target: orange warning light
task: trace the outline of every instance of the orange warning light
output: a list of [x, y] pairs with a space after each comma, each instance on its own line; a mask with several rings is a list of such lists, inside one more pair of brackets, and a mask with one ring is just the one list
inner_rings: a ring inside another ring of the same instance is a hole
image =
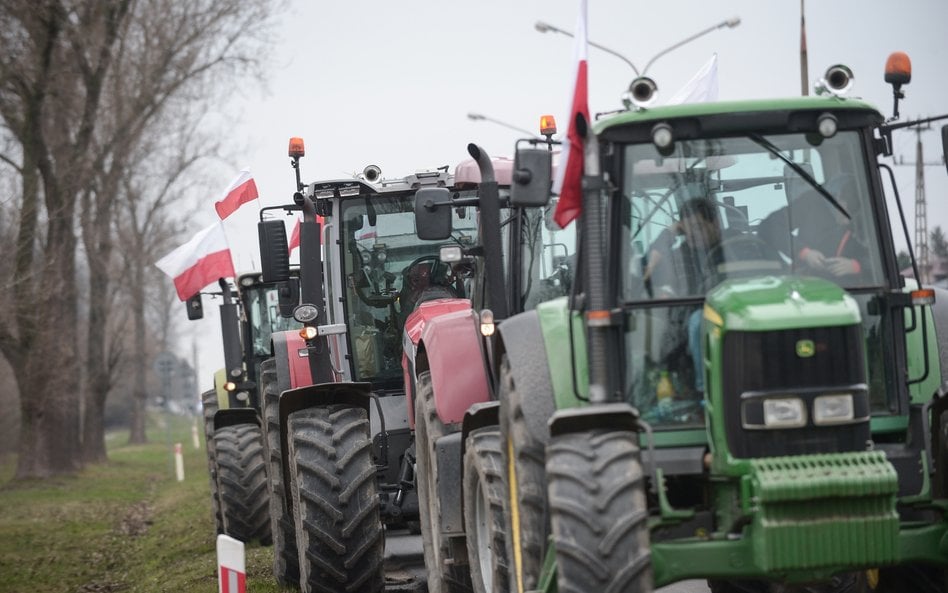
[[540, 118], [540, 135], [549, 136], [556, 134], [557, 130], [555, 118], [553, 115], [542, 115]]
[[304, 140], [300, 137], [293, 137], [289, 139], [289, 144], [288, 155], [291, 157], [302, 157], [305, 155]]
[[910, 83], [911, 78], [911, 62], [909, 56], [904, 52], [897, 51], [890, 54], [887, 59], [885, 67], [885, 82], [898, 85]]

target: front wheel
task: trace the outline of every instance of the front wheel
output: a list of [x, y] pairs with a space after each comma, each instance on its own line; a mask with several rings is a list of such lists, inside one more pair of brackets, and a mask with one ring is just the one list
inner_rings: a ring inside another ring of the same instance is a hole
[[548, 479], [550, 514], [556, 556], [558, 591], [562, 593], [601, 591], [620, 593], [649, 593], [653, 587], [649, 548], [648, 517], [644, 488], [644, 477], [640, 461], [636, 434], [625, 431], [590, 430], [583, 432], [562, 434], [551, 438], [548, 453], [546, 471]]
[[285, 586], [296, 586], [299, 582], [299, 558], [293, 518], [287, 505], [283, 475], [279, 414], [280, 388], [275, 359], [271, 358], [263, 361], [260, 369], [264, 427], [265, 453], [269, 469], [268, 485], [270, 502], [270, 520], [273, 538], [273, 568], [274, 576], [278, 583]]
[[498, 427], [486, 427], [474, 431], [467, 438], [464, 461], [464, 521], [472, 583], [476, 593], [490, 593], [494, 591], [508, 591], [508, 571], [505, 544], [505, 530], [504, 507], [507, 494], [505, 485], [500, 433]]
[[379, 497], [367, 415], [363, 409], [334, 405], [303, 409], [288, 417], [290, 481], [300, 565], [300, 584], [302, 592], [346, 593], [350, 592], [379, 593], [383, 588], [383, 532], [379, 508]]
[[258, 541], [264, 546], [272, 543], [269, 513], [269, 501], [263, 443], [260, 427], [254, 424], [238, 424], [217, 429], [213, 436], [221, 512], [224, 533], [244, 542]]
[[214, 417], [218, 409], [217, 393], [215, 388], [202, 393], [202, 397], [205, 443], [206, 452], [208, 459], [208, 466], [211, 500], [211, 508], [215, 524], [215, 534], [224, 534], [224, 527], [220, 504], [220, 497], [217, 474], [217, 464], [214, 446]]
[[439, 476], [436, 445], [438, 439], [446, 435], [449, 430], [437, 415], [430, 372], [426, 371], [417, 376], [417, 397], [415, 403], [415, 442], [416, 462], [415, 477], [419, 508], [421, 534], [426, 565], [428, 569], [427, 581], [429, 593], [465, 593], [471, 590], [469, 566], [452, 560], [452, 545], [443, 535], [441, 511], [442, 501], [438, 497], [438, 484]]

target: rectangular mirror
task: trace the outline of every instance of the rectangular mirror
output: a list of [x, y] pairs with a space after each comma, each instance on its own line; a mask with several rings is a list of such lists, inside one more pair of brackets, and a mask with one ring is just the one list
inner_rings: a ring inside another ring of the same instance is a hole
[[444, 240], [451, 236], [452, 228], [451, 191], [445, 188], [422, 188], [416, 191], [414, 207], [416, 232], [419, 239], [426, 240]]
[[290, 273], [288, 244], [283, 220], [263, 220], [258, 223], [258, 233], [263, 282], [283, 282], [289, 279]]
[[511, 205], [519, 207], [537, 207], [546, 205], [549, 201], [552, 184], [552, 153], [546, 148], [521, 148], [516, 151], [510, 197]]

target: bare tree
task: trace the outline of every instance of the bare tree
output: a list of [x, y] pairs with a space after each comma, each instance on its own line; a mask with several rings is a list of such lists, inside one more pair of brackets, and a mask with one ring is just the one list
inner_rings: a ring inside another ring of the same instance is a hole
[[[101, 430], [93, 422], [111, 385], [110, 368], [115, 359], [99, 336], [104, 330], [116, 203], [123, 198], [121, 181], [134, 173], [126, 157], [142, 139], [152, 121], [178, 104], [199, 99], [227, 76], [242, 74], [254, 65], [271, 11], [271, 0], [194, 0], [187, 2], [161, 0], [10, 0], [0, 4], [0, 117], [13, 147], [0, 154], [2, 162], [16, 171], [20, 180], [15, 256], [9, 284], [12, 288], [12, 306], [0, 312], [0, 351], [13, 366], [19, 390], [22, 419], [17, 477], [39, 477], [74, 471], [81, 466], [79, 420], [78, 305], [76, 254], [79, 246], [75, 220], [80, 219], [89, 273], [89, 305], [87, 347], [87, 440], [97, 441]], [[89, 459], [101, 459], [98, 445], [90, 442]]]

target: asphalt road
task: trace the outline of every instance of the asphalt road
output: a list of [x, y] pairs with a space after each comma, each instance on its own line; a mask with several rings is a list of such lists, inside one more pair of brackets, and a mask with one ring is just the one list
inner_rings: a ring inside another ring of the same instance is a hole
[[[423, 555], [421, 537], [401, 531], [387, 533], [385, 555], [386, 563], [387, 593], [423, 593], [427, 591], [425, 583], [426, 574]], [[688, 580], [657, 589], [655, 593], [708, 593], [709, 589], [703, 580]]]

